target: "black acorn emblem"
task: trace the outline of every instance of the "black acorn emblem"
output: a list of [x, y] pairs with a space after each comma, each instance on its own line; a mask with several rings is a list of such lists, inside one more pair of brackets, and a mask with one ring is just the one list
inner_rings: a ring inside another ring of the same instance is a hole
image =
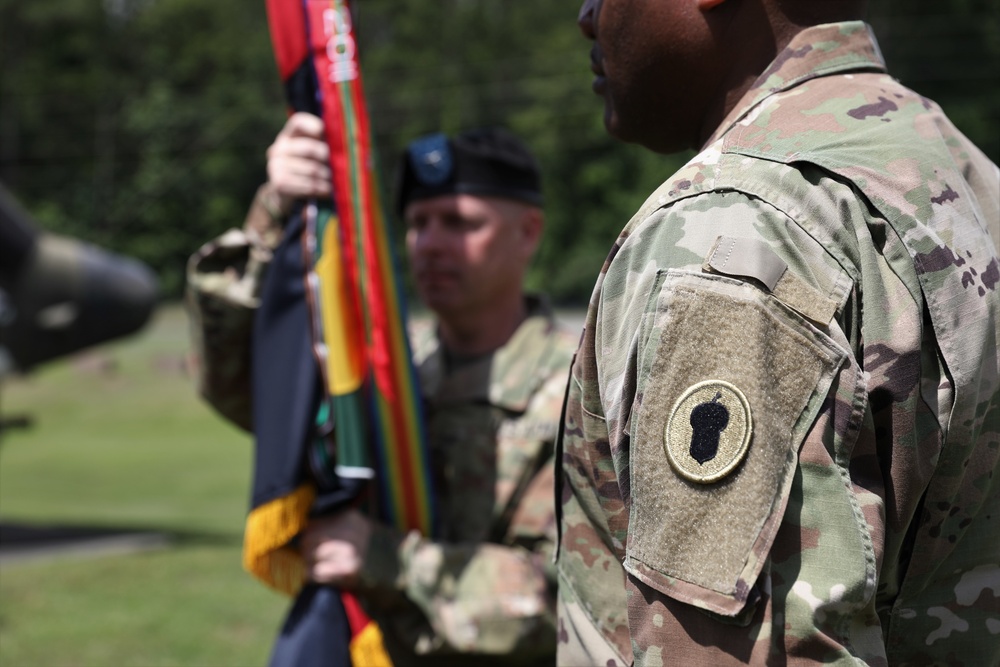
[[721, 392], [717, 392], [712, 401], [700, 404], [693, 409], [690, 418], [690, 422], [693, 430], [690, 448], [690, 454], [700, 465], [713, 459], [717, 454], [721, 433], [729, 423], [729, 411], [724, 405], [718, 402], [721, 397]]

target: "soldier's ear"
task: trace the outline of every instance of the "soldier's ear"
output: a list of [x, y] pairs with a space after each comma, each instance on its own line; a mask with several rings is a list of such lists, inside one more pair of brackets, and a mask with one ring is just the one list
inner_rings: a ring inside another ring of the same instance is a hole
[[522, 246], [526, 258], [530, 258], [538, 247], [544, 226], [544, 214], [540, 208], [533, 206], [527, 206], [520, 217], [519, 230], [521, 237]]

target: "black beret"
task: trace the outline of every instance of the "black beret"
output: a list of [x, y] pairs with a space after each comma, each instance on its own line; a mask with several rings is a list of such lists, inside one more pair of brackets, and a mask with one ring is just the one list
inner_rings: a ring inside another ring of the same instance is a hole
[[537, 161], [522, 141], [508, 131], [501, 128], [483, 128], [464, 132], [450, 139], [442, 134], [427, 135], [411, 142], [403, 154], [399, 171], [396, 204], [400, 215], [410, 201], [452, 194], [469, 194], [505, 198], [542, 206], [540, 170]]

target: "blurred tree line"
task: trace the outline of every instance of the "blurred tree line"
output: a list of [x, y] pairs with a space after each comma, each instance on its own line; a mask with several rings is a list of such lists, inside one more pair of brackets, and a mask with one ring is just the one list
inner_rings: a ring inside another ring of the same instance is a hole
[[[146, 261], [158, 270], [166, 296], [179, 295], [186, 257], [204, 241], [241, 221], [255, 189], [264, 178], [264, 152], [285, 119], [284, 103], [271, 52], [263, 0], [60, 0], [56, 2], [0, 1], [0, 177], [47, 229], [77, 236]], [[539, 155], [544, 169], [548, 230], [530, 280], [565, 304], [585, 304], [605, 254], [620, 229], [650, 191], [690, 156], [660, 156], [613, 141], [604, 133], [600, 100], [590, 91], [589, 48], [575, 25], [577, 3], [504, 0], [438, 0], [431, 2], [356, 0], [355, 11], [370, 111], [385, 182], [390, 186], [396, 159], [407, 141], [422, 133], [502, 123], [525, 138]], [[996, 161], [1000, 161], [1000, 4], [993, 0], [874, 0], [870, 14], [893, 75], [942, 105], [958, 125]]]

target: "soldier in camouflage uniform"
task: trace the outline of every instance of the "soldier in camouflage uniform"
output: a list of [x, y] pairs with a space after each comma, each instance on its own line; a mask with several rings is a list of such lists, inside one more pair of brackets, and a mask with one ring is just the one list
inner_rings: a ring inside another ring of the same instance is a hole
[[[358, 591], [380, 628], [394, 664], [471, 664], [553, 664], [555, 650], [554, 447], [571, 357], [578, 338], [561, 329], [543, 298], [523, 293], [522, 281], [543, 229], [538, 165], [518, 139], [498, 129], [464, 133], [452, 139], [437, 134], [413, 142], [404, 157], [398, 204], [407, 226], [407, 251], [419, 296], [436, 316], [436, 325], [416, 336], [415, 353], [424, 399], [442, 533], [435, 542], [415, 534], [403, 535], [352, 510], [314, 520], [298, 541], [313, 580]], [[281, 220], [297, 198], [330, 194], [322, 125], [314, 116], [293, 115], [268, 152], [269, 183], [260, 189], [243, 231], [232, 234], [193, 258], [194, 299], [227, 290], [227, 303], [196, 327], [203, 332], [202, 392], [226, 417], [249, 425], [249, 398], [234, 388], [247, 384], [239, 359], [224, 360], [227, 354], [248, 355], [237, 330], [246, 327], [222, 312], [254, 304], [235, 282], [216, 272], [213, 284], [198, 268], [229, 245], [255, 248], [245, 259], [244, 277], [258, 272], [276, 238], [266, 219]], [[205, 316], [219, 298], [201, 298], [196, 310]]]
[[890, 78], [857, 2], [724, 0], [647, 4], [621, 0], [585, 3], [579, 24], [591, 41], [595, 88], [605, 99], [605, 123], [612, 134], [664, 153], [699, 145], [702, 151], [653, 193], [624, 228], [598, 279], [573, 368], [561, 439], [558, 663], [566, 665], [726, 665], [745, 664], [1000, 665], [1000, 475], [1000, 409], [998, 353], [1000, 201], [998, 169], [955, 128], [938, 107]]
[[468, 664], [472, 653], [481, 664], [552, 665], [555, 651], [555, 574], [552, 559], [556, 528], [553, 501], [553, 449], [571, 356], [577, 339], [558, 329], [551, 312], [539, 299], [529, 296], [527, 315], [510, 339], [496, 351], [470, 359], [456, 359], [437, 334], [429, 337], [417, 352], [422, 390], [426, 398], [429, 442], [435, 472], [443, 532], [436, 543], [413, 534], [404, 537], [376, 524], [360, 572], [360, 589], [368, 595], [371, 612], [383, 631], [389, 651], [397, 664], [417, 663], [408, 656], [426, 657], [426, 665]]

